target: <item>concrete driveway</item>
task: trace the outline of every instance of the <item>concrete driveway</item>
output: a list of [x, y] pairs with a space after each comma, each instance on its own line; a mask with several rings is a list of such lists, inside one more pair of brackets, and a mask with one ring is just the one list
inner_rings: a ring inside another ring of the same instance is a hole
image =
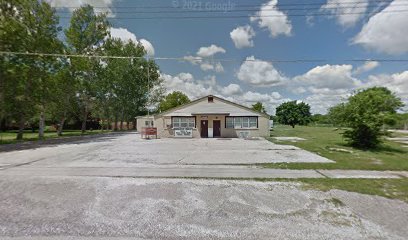
[[96, 138], [92, 138], [78, 142], [74, 142], [25, 150], [0, 153], [0, 166], [8, 166], [30, 164], [30, 166], [86, 167], [136, 167], [156, 165], [195, 165], [218, 164], [248, 164], [282, 162], [324, 162], [328, 163], [332, 161], [315, 154], [306, 151], [293, 146], [275, 144], [264, 139], [256, 140], [230, 139], [161, 139], [145, 140], [141, 139], [139, 134], [133, 133], [114, 134]]

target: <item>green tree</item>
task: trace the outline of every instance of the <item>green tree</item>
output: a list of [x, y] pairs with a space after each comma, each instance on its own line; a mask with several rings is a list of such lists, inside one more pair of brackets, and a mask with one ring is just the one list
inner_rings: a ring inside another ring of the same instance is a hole
[[278, 122], [282, 124], [289, 125], [293, 128], [297, 125], [307, 125], [310, 121], [311, 119], [310, 106], [304, 102], [290, 101], [291, 102], [286, 102], [277, 107], [276, 112], [276, 117]]
[[329, 118], [328, 115], [318, 114], [313, 114], [311, 118], [311, 122], [315, 123], [316, 124], [329, 124], [331, 123]]
[[[15, 55], [1, 55], [2, 80], [0, 100], [7, 103], [3, 106], [8, 112], [8, 116], [17, 119], [19, 127], [19, 131], [17, 135], [17, 139], [22, 139], [23, 135], [23, 131], [27, 120], [33, 117], [37, 109], [40, 111], [40, 127], [39, 136], [43, 137], [46, 104], [52, 91], [48, 86], [49, 82], [53, 80], [51, 76], [57, 67], [55, 58], [46, 56], [30, 56], [17, 54]], [[54, 53], [60, 51], [62, 44], [57, 37], [60, 30], [58, 26], [59, 19], [55, 11], [46, 1], [26, 0], [19, 1], [0, 1], [0, 28], [1, 50], [6, 51], [40, 53]]]
[[[102, 51], [101, 47], [109, 33], [109, 28], [110, 24], [107, 20], [106, 13], [96, 14], [92, 6], [88, 5], [84, 5], [74, 11], [71, 18], [69, 28], [65, 30], [65, 34], [70, 53], [84, 55], [97, 55]], [[86, 132], [86, 123], [91, 110], [94, 105], [95, 95], [95, 89], [98, 78], [96, 74], [100, 64], [100, 59], [92, 57], [88, 58], [82, 57], [74, 57], [70, 59], [72, 69], [72, 75], [77, 82], [78, 89], [77, 94], [82, 111], [81, 115], [82, 123], [81, 131]]]
[[381, 143], [381, 136], [386, 135], [386, 133], [383, 129], [384, 124], [395, 122], [394, 118], [397, 110], [403, 106], [403, 104], [399, 98], [393, 93], [385, 87], [375, 87], [359, 91], [348, 99], [348, 102], [336, 106], [329, 111], [332, 117], [332, 118], [350, 128], [343, 133], [345, 137], [351, 145], [362, 148], [373, 148], [377, 146]]
[[252, 109], [258, 112], [266, 114], [267, 113], [265, 108], [261, 102], [258, 102], [252, 105]]
[[57, 134], [60, 136], [63, 134], [63, 128], [66, 121], [68, 117], [76, 112], [76, 87], [74, 83], [74, 79], [71, 74], [69, 63], [65, 62], [54, 76], [53, 86], [51, 86], [54, 91], [51, 99], [52, 99], [50, 106], [50, 111], [53, 118], [58, 124]]
[[[115, 124], [113, 129], [118, 130], [117, 122], [120, 121], [120, 129], [123, 129], [123, 123], [126, 122], [128, 127], [130, 121], [134, 121], [134, 117], [146, 113], [149, 101], [155, 103], [157, 93], [156, 89], [160, 89], [161, 81], [158, 71], [159, 69], [157, 65], [154, 61], [143, 58], [147, 53], [141, 44], [130, 41], [124, 42], [120, 39], [108, 38], [103, 46], [105, 54], [115, 56], [126, 56], [135, 58], [123, 59], [109, 58], [104, 60], [103, 64], [100, 66], [101, 76], [98, 86], [97, 96], [102, 109], [102, 116], [106, 119], [113, 119]], [[153, 98], [151, 93], [154, 93]]]
[[190, 102], [190, 100], [187, 95], [179, 91], [175, 91], [173, 92], [168, 94], [159, 104], [159, 111], [161, 112], [166, 111], [172, 108], [185, 104]]

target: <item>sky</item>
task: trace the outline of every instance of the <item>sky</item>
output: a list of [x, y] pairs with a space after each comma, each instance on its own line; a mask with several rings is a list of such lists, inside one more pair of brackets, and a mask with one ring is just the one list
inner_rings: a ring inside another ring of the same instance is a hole
[[[61, 17], [61, 27], [67, 27], [70, 14], [75, 8], [85, 3], [91, 4], [98, 11], [108, 12], [109, 19], [112, 23], [111, 36], [126, 40], [139, 41], [146, 49], [150, 58], [177, 58], [170, 60], [157, 60], [167, 92], [182, 91], [192, 99], [211, 94], [248, 106], [260, 101], [265, 105], [269, 114], [274, 114], [277, 106], [284, 102], [292, 100], [304, 101], [310, 105], [313, 113], [326, 113], [329, 108], [345, 100], [357, 90], [375, 86], [384, 86], [389, 88], [408, 105], [408, 61], [390, 61], [392, 60], [408, 60], [408, 0], [269, 0], [98, 0], [48, 0]], [[401, 111], [408, 111], [407, 106]]]

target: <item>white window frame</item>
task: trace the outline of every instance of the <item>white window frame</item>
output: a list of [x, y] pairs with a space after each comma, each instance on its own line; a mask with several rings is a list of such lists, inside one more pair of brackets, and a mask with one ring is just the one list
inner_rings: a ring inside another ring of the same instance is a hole
[[178, 128], [188, 128], [192, 129], [195, 128], [195, 117], [172, 117], [172, 127], [173, 129]]
[[244, 117], [226, 117], [225, 120], [226, 122], [225, 127], [231, 129], [258, 129], [258, 117], [256, 116], [246, 116]]
[[225, 121], [226, 121], [225, 127], [228, 128], [232, 129], [233, 127], [234, 129], [234, 118], [232, 117], [226, 117]]

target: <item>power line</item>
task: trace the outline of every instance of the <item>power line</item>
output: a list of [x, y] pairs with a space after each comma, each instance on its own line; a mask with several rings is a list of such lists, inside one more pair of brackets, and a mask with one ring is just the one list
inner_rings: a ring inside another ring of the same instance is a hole
[[[93, 8], [101, 9], [122, 8], [128, 9], [132, 8], [137, 9], [151, 9], [149, 8], [156, 9], [176, 8], [180, 8], [181, 4], [178, 7], [169, 5], [170, 6], [109, 6], [111, 7], [105, 6], [93, 6]], [[278, 3], [276, 6], [280, 8], [282, 6], [311, 6], [320, 5], [333, 6], [337, 6], [337, 3], [317, 2], [313, 3]], [[258, 8], [266, 4], [260, 4], [235, 4], [234, 7], [256, 7]], [[365, 4], [368, 2], [366, 1], [350, 1], [348, 2], [342, 2], [342, 4], [348, 4], [352, 5], [357, 4]], [[393, 2], [393, 0], [370, 0], [369, 3], [389, 3]], [[58, 8], [78, 8], [81, 6], [59, 6], [53, 5], [53, 7]], [[183, 2], [180, 0], [179, 3]], [[404, 2], [408, 2], [408, 1], [401, 1]], [[216, 4], [218, 3], [213, 3]]]
[[[408, 59], [276, 59], [270, 60], [250, 59], [218, 58], [212, 58], [209, 60], [216, 62], [258, 62], [281, 63], [302, 63], [325, 62], [365, 62], [369, 61], [384, 62], [408, 62]], [[74, 57], [87, 58], [110, 59], [146, 59], [146, 57], [134, 56], [125, 56], [103, 55], [94, 55], [72, 54], [46, 53], [15, 52], [9, 51], [0, 51], [0, 55], [23, 55], [27, 56], [50, 57], [61, 57], [65, 58]], [[205, 61], [209, 59], [198, 57], [187, 59], [183, 57], [150, 57], [147, 59], [156, 60], [170, 60], [190, 62], [193, 61]]]
[[[174, 19], [222, 19], [245, 18], [252, 17], [249, 15], [217, 15], [213, 16], [166, 16], [144, 17], [112, 17], [108, 16], [107, 18], [114, 19], [132, 19], [145, 20]], [[253, 16], [256, 17], [268, 18], [279, 17], [300, 17], [313, 16], [317, 17], [322, 16], [332, 16], [353, 15], [357, 15], [364, 14], [367, 12], [356, 12], [352, 13], [321, 13], [299, 14], [281, 14], [269, 15]], [[375, 12], [372, 13], [381, 13], [388, 14], [403, 13], [408, 12], [408, 9], [404, 10], [383, 11]], [[65, 16], [60, 16], [60, 18], [65, 18], [69, 19], [71, 17]]]
[[[119, 13], [122, 14], [131, 14], [135, 13], [139, 14], [166, 13], [220, 13], [243, 12], [251, 12], [260, 10], [258, 9], [233, 9], [229, 10], [217, 9], [212, 10], [204, 8], [200, 8], [196, 10], [188, 9], [183, 9], [168, 11], [167, 10], [161, 11], [132, 11], [134, 10], [128, 11], [114, 11], [115, 14]], [[348, 7], [340, 6], [338, 7], [331, 7], [323, 8], [319, 7], [299, 8], [295, 8], [281, 9], [283, 8], [275, 9], [268, 9], [262, 10], [262, 12], [281, 11], [296, 11], [319, 10], [335, 10], [368, 9], [377, 8], [377, 6], [354, 6]], [[61, 10], [57, 10], [57, 13], [65, 13], [70, 14], [70, 11]], [[408, 6], [408, 4], [402, 4], [400, 5], [395, 5], [392, 7]], [[397, 10], [399, 9], [394, 9]]]

